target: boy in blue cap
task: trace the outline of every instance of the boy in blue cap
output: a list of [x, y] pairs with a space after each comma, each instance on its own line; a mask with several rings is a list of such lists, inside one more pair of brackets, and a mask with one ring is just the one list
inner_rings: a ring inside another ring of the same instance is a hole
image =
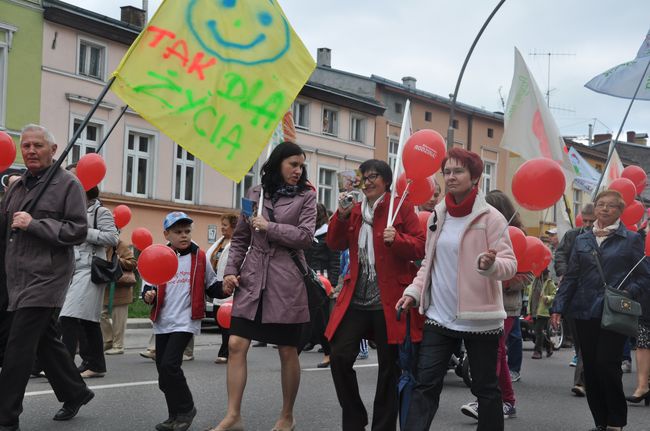
[[145, 284], [142, 296], [145, 303], [152, 305], [151, 316], [155, 336], [156, 352], [156, 365], [159, 375], [159, 388], [164, 393], [170, 418], [155, 426], [157, 431], [184, 431], [189, 428], [197, 412], [183, 372], [181, 368], [184, 350], [192, 336], [200, 334], [201, 322], [205, 314], [205, 294], [206, 286], [216, 285], [216, 275], [203, 252], [191, 239], [193, 220], [183, 212], [177, 211], [168, 214], [163, 221], [164, 235], [169, 245], [178, 255], [178, 268], [174, 277], [166, 284], [155, 286]]

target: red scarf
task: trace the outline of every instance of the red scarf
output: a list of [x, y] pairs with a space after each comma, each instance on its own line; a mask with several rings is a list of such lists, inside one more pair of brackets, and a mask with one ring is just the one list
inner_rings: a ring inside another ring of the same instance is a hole
[[468, 215], [471, 213], [476, 197], [478, 193], [478, 187], [474, 186], [471, 190], [469, 194], [465, 197], [463, 201], [456, 205], [453, 195], [450, 193], [445, 194], [445, 201], [448, 213], [454, 217], [463, 217]]

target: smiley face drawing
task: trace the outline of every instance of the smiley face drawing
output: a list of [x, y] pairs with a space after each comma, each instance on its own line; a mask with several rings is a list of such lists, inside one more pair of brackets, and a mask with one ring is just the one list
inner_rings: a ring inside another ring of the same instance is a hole
[[224, 62], [234, 63], [250, 66], [265, 63], [271, 63], [282, 57], [290, 48], [291, 34], [289, 24], [273, 0], [190, 0], [186, 10], [186, 22], [191, 32], [204, 50]]

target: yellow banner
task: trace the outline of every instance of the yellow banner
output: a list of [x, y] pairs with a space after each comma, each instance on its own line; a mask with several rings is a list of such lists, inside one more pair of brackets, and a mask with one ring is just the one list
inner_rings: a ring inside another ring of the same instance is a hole
[[191, 153], [230, 179], [240, 181], [257, 159], [277, 125], [314, 69], [315, 64], [302, 42], [293, 30], [276, 0], [165, 0], [124, 57], [114, 74], [116, 79], [111, 89], [142, 116]]

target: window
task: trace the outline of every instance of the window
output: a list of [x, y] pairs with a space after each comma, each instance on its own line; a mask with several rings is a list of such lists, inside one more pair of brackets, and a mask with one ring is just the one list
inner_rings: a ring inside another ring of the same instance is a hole
[[494, 136], [494, 129], [490, 128], [487, 129], [487, 134], [488, 138], [493, 138]]
[[179, 201], [193, 203], [196, 197], [195, 192], [197, 177], [197, 169], [198, 165], [195, 157], [177, 144], [176, 150], [175, 165], [174, 188], [174, 200]]
[[495, 188], [496, 174], [495, 164], [493, 163], [484, 161], [484, 171], [482, 176], [483, 186], [483, 192], [486, 193]]
[[16, 27], [0, 22], [0, 126], [5, 126], [6, 106], [7, 84], [8, 58], [8, 53], [11, 48], [14, 33], [18, 30]]
[[309, 129], [309, 106], [307, 103], [296, 100], [293, 104], [292, 110], [294, 121], [295, 127], [298, 128]]
[[241, 209], [241, 201], [243, 197], [245, 197], [251, 187], [257, 184], [258, 172], [258, 163], [256, 162], [245, 176], [240, 182], [235, 184], [235, 201], [233, 206], [237, 209]]
[[364, 143], [365, 122], [363, 118], [355, 116], [351, 116], [351, 130], [350, 137], [352, 141]]
[[128, 140], [126, 153], [125, 194], [136, 196], [147, 197], [151, 192], [151, 174], [153, 162], [153, 150], [154, 136], [132, 131], [128, 133]]
[[78, 65], [78, 73], [81, 75], [103, 80], [104, 76], [105, 54], [106, 50], [103, 46], [89, 42], [85, 40], [79, 40]]
[[432, 121], [432, 113], [428, 111], [426, 111], [425, 114], [425, 121], [430, 122]]
[[580, 214], [582, 206], [582, 194], [581, 190], [573, 188], [573, 210], [571, 216], [572, 216], [574, 220]]
[[334, 135], [338, 135], [337, 111], [327, 108], [323, 108], [323, 133]]
[[396, 139], [391, 138], [389, 142], [388, 157], [388, 162], [391, 169], [394, 173], [397, 162], [398, 153], [399, 141]]
[[334, 184], [336, 180], [336, 171], [334, 170], [324, 168], [320, 168], [319, 171], [318, 194], [318, 201], [324, 205], [327, 209], [334, 210], [335, 207], [334, 202]]
[[402, 103], [396, 102], [395, 105], [395, 111], [397, 114], [401, 114], [403, 111], [403, 107]]
[[459, 125], [458, 121], [459, 120], [455, 119], [452, 121], [452, 125], [453, 129], [458, 129]]
[[[68, 157], [68, 163], [77, 163], [82, 156], [91, 153], [95, 153], [102, 140], [102, 125], [90, 122], [89, 122], [84, 129], [74, 145]], [[77, 132], [82, 122], [80, 119], [74, 119], [73, 126], [73, 134]]]

